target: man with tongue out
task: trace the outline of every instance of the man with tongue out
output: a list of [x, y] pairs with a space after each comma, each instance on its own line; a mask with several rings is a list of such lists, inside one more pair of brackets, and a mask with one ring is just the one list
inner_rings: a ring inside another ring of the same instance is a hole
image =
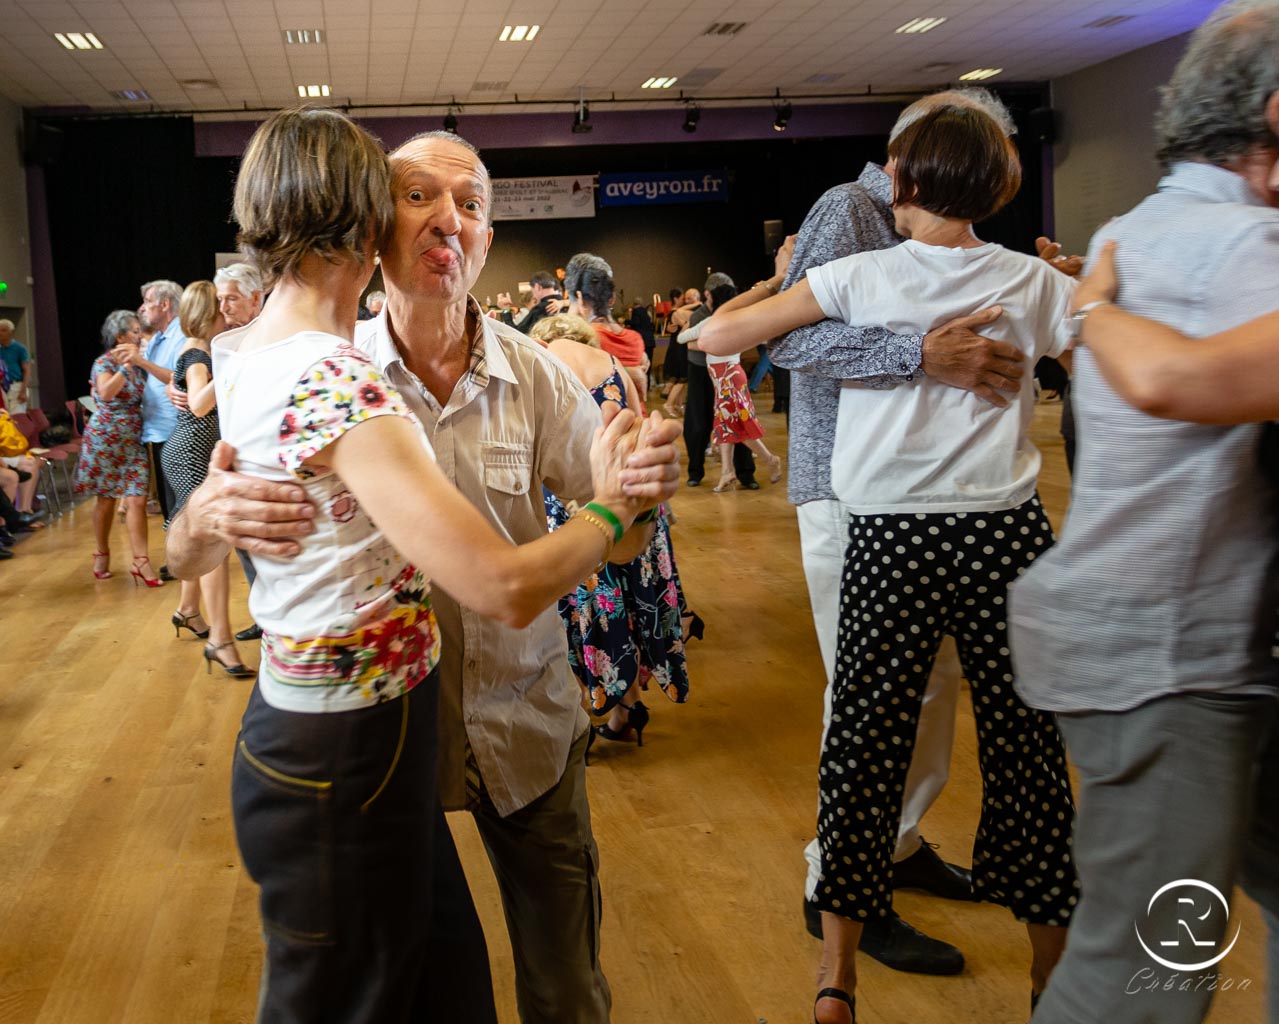
[[[435, 131], [413, 138], [391, 154], [395, 226], [380, 254], [387, 301], [379, 317], [357, 324], [355, 341], [394, 384], [421, 424], [440, 467], [500, 533], [519, 544], [546, 534], [543, 485], [565, 500], [588, 501], [593, 491], [588, 453], [601, 410], [569, 369], [515, 329], [485, 316], [469, 292], [483, 267], [492, 238], [490, 178], [475, 149], [456, 135]], [[602, 1024], [609, 1019], [611, 996], [599, 962], [600, 894], [584, 771], [589, 726], [567, 658], [566, 637], [554, 606], [522, 631], [482, 618], [434, 587], [431, 600], [442, 632], [438, 781], [445, 810], [471, 810], [497, 877], [514, 954], [518, 1008], [522, 1024]], [[204, 488], [188, 503], [186, 518], [201, 520], [204, 533], [264, 555], [290, 556], [308, 531], [306, 508], [291, 504], [290, 488], [232, 474], [221, 451]], [[486, 957], [475, 952], [478, 923], [468, 892], [437, 883], [432, 918], [432, 989], [439, 995], [434, 1018], [482, 1024], [495, 1020]], [[663, 501], [677, 490], [679, 426], [656, 418], [648, 423], [648, 439], [631, 458], [638, 480], [659, 484]], [[629, 562], [647, 546], [652, 526], [638, 523], [614, 546], [612, 561]], [[450, 842], [437, 856], [456, 856]]]

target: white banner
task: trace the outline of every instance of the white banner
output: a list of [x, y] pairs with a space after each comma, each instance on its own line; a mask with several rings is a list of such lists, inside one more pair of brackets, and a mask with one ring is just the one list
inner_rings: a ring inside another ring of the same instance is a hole
[[594, 175], [501, 179], [493, 179], [493, 217], [494, 221], [588, 218], [595, 217]]

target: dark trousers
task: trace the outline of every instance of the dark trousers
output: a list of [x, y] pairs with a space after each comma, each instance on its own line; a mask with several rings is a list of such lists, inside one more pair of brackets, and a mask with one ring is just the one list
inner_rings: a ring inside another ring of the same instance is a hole
[[164, 523], [168, 523], [171, 517], [177, 510], [177, 503], [176, 496], [164, 472], [162, 459], [165, 442], [148, 442], [148, 447], [151, 457], [151, 467], [156, 486], [157, 499], [161, 507], [161, 512]]
[[[687, 389], [685, 400], [683, 432], [688, 458], [688, 478], [701, 481], [705, 473], [705, 452], [711, 437], [714, 416], [715, 388], [706, 366], [690, 362], [688, 366]], [[755, 462], [749, 448], [739, 443], [734, 446], [733, 459], [734, 471], [738, 481], [744, 485], [755, 481]]]
[[[434, 673], [406, 696], [377, 706], [336, 713], [292, 713], [270, 707], [255, 686], [244, 714], [232, 771], [232, 806], [238, 844], [246, 870], [260, 886], [260, 909], [266, 945], [258, 1018], [260, 1024], [301, 1024], [336, 1021], [346, 1024], [393, 1024], [431, 1020], [489, 1020], [493, 1017], [446, 1017], [435, 1013], [441, 980], [429, 963], [432, 897], [445, 889], [460, 899], [467, 888], [439, 802], [435, 786], [437, 677]], [[487, 965], [486, 951], [471, 933], [454, 935], [454, 963]]]

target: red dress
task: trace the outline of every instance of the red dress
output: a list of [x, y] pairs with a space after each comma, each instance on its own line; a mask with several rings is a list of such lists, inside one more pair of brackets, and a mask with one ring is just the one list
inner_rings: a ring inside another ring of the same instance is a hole
[[708, 358], [708, 368], [716, 393], [712, 438], [716, 445], [743, 442], [763, 437], [764, 431], [756, 416], [746, 377], [738, 359], [728, 362], [711, 362]]

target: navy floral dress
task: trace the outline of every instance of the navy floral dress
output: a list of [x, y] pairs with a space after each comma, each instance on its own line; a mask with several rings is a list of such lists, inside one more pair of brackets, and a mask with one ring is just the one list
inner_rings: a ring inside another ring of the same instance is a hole
[[[588, 693], [591, 711], [604, 716], [615, 706], [638, 677], [645, 688], [652, 677], [669, 699], [680, 704], [687, 700], [689, 685], [681, 620], [687, 611], [674, 559], [665, 506], [657, 519], [653, 540], [645, 552], [626, 565], [607, 564], [600, 573], [592, 575], [559, 602], [559, 612], [567, 630], [570, 665]], [[626, 407], [622, 370], [615, 365], [613, 373], [590, 391], [599, 405], [612, 401]], [[548, 522], [552, 531], [567, 522], [571, 513], [555, 495], [544, 491]]]

